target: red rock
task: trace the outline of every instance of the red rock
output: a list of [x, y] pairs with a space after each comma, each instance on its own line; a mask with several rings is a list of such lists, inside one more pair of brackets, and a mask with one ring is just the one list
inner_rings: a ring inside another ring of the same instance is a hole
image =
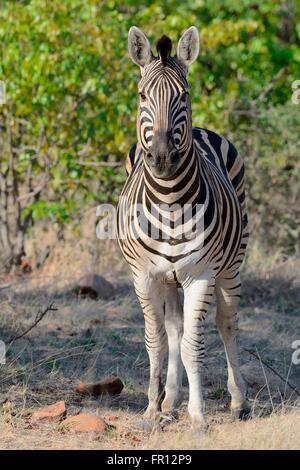
[[115, 415], [111, 415], [104, 418], [106, 419], [106, 420], [110, 422], [113, 422], [118, 420], [119, 418], [119, 417]]
[[120, 378], [115, 376], [110, 376], [97, 383], [83, 384], [78, 385], [75, 389], [75, 392], [84, 395], [96, 395], [94, 396], [107, 395], [114, 396], [120, 394], [124, 386]]
[[115, 290], [113, 285], [103, 277], [96, 274], [88, 274], [79, 279], [74, 287], [74, 291], [77, 295], [82, 296], [88, 296], [93, 299], [101, 298], [105, 300], [113, 297], [115, 293]]
[[39, 420], [59, 420], [63, 418], [66, 414], [65, 402], [63, 401], [59, 401], [55, 403], [46, 407], [40, 409], [32, 413], [31, 417], [34, 419]]
[[62, 422], [63, 427], [67, 429], [68, 431], [76, 433], [85, 432], [93, 432], [101, 434], [105, 433], [108, 427], [106, 423], [102, 418], [95, 415], [82, 413], [81, 414], [74, 416], [69, 417]]
[[23, 272], [28, 273], [32, 271], [32, 268], [30, 264], [29, 260], [25, 259], [22, 259], [21, 264], [22, 265], [20, 265]]

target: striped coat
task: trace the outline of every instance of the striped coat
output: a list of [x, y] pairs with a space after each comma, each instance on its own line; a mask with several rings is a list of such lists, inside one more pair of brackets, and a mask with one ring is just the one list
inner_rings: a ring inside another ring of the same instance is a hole
[[[170, 193], [168, 185], [164, 186], [163, 182], [156, 184], [145, 170], [141, 151], [136, 144], [131, 149], [127, 163], [127, 170], [130, 174], [121, 194], [117, 216], [127, 220], [126, 236], [120, 239], [120, 244], [123, 254], [133, 270], [138, 272], [145, 267], [145, 260], [149, 259], [150, 270], [156, 258], [159, 265], [161, 257], [173, 265], [184, 266], [197, 265], [196, 269], [204, 270], [210, 263], [215, 263], [217, 275], [227, 270], [234, 270], [238, 269], [243, 259], [248, 239], [248, 223], [245, 202], [244, 177], [244, 164], [235, 147], [226, 138], [206, 129], [193, 127], [194, 149], [194, 165], [187, 159], [177, 180], [172, 182], [172, 204], [205, 204], [205, 211], [203, 215], [203, 225], [206, 231], [200, 234], [194, 239], [183, 244], [181, 240], [174, 244], [167, 238], [148, 239], [145, 227], [141, 227], [141, 238], [133, 241], [130, 235], [130, 228], [132, 221], [129, 216], [132, 206], [137, 203], [141, 204], [141, 210], [145, 200], [153, 206], [169, 202]], [[192, 267], [188, 267], [180, 282], [185, 282], [184, 276], [188, 276]], [[159, 208], [156, 214], [158, 220], [160, 212]], [[137, 249], [139, 257], [134, 255]], [[136, 213], [132, 216], [142, 216]], [[123, 222], [117, 225], [122, 226]]]
[[[136, 293], [142, 306], [145, 320], [145, 340], [150, 362], [149, 404], [145, 415], [152, 420], [161, 409], [164, 416], [173, 416], [182, 400], [182, 371], [186, 370], [189, 383], [189, 398], [188, 409], [194, 428], [202, 431], [205, 427], [204, 408], [201, 380], [204, 351], [204, 323], [206, 312], [215, 292], [217, 303], [217, 325], [225, 347], [228, 367], [228, 387], [232, 397], [231, 409], [234, 415], [240, 418], [248, 415], [249, 409], [245, 396], [245, 386], [239, 370], [236, 345], [237, 323], [237, 309], [241, 287], [239, 269], [244, 256], [248, 238], [248, 227], [245, 201], [243, 161], [234, 146], [226, 138], [206, 129], [192, 127], [191, 113], [186, 76], [187, 68], [196, 58], [199, 48], [198, 31], [193, 27], [186, 31], [179, 42], [176, 57], [171, 57], [172, 42], [164, 36], [157, 45], [159, 56], [154, 57], [147, 39], [138, 28], [132, 27], [129, 33], [129, 52], [133, 61], [141, 66], [142, 78], [139, 84], [140, 97], [137, 121], [138, 143], [132, 147], [126, 165], [129, 175], [120, 197], [117, 212], [117, 232], [120, 248], [132, 271]], [[165, 388], [162, 383], [163, 358], [168, 351], [168, 367]], [[184, 293], [183, 306], [177, 288], [182, 288]]]

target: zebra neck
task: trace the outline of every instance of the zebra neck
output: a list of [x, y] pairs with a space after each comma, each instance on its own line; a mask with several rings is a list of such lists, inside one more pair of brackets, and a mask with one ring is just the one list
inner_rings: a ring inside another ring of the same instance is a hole
[[164, 179], [158, 178], [153, 175], [144, 163], [144, 195], [147, 201], [154, 205], [161, 204], [178, 204], [182, 206], [185, 204], [196, 204], [200, 190], [200, 169], [199, 162], [194, 144], [192, 143], [188, 150], [181, 157], [181, 163], [173, 177], [169, 179]]

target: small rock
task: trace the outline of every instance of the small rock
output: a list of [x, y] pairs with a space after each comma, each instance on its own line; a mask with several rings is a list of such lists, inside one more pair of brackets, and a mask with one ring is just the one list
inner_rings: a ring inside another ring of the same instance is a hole
[[110, 422], [114, 422], [118, 420], [119, 418], [119, 416], [113, 415], [108, 415], [110, 416], [106, 416], [105, 419]]
[[92, 432], [101, 433], [101, 434], [105, 433], [108, 428], [107, 424], [102, 418], [95, 415], [82, 413], [81, 414], [74, 416], [69, 417], [62, 422], [63, 427], [70, 431], [75, 433], [86, 432]]
[[25, 259], [22, 259], [20, 266], [23, 272], [26, 273], [30, 273], [32, 271], [32, 267], [31, 266], [29, 260]]
[[124, 386], [120, 378], [115, 376], [110, 376], [97, 383], [83, 384], [78, 385], [75, 389], [75, 392], [84, 395], [96, 395], [94, 396], [107, 395], [114, 396], [120, 394]]
[[103, 323], [103, 320], [97, 319], [93, 319], [92, 321], [91, 319], [90, 326], [92, 326], [99, 325]]
[[65, 416], [66, 414], [65, 402], [63, 401], [59, 401], [55, 403], [46, 407], [40, 409], [32, 413], [32, 418], [38, 420], [59, 420]]
[[88, 274], [79, 279], [77, 283], [74, 288], [75, 294], [81, 296], [87, 296], [93, 299], [100, 298], [106, 300], [113, 297], [115, 293], [115, 290], [113, 285], [103, 277], [96, 274]]
[[23, 418], [31, 418], [33, 411], [30, 409], [23, 409], [22, 411], [21, 409], [20, 416]]

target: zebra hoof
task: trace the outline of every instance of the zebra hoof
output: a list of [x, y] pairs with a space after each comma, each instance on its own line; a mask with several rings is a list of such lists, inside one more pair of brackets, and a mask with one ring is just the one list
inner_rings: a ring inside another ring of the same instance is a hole
[[157, 415], [156, 420], [156, 424], [161, 428], [163, 428], [177, 421], [178, 421], [178, 412], [174, 410], [173, 411], [167, 412], [162, 412]]
[[135, 422], [135, 426], [134, 427], [138, 430], [144, 432], [151, 432], [155, 429], [157, 417], [154, 415], [148, 416], [148, 414], [144, 414], [142, 417]]
[[179, 408], [183, 401], [184, 397], [183, 392], [179, 392], [174, 396], [168, 397], [168, 393], [162, 402], [161, 407], [162, 412], [170, 412], [172, 413]]
[[204, 437], [208, 432], [209, 428], [208, 424], [206, 422], [202, 422], [200, 423], [193, 423], [191, 429], [191, 437], [194, 439], [200, 439]]
[[139, 422], [141, 423], [138, 423], [138, 429], [143, 432], [151, 432], [153, 431], [155, 427], [155, 422], [152, 420], [144, 419]]
[[240, 408], [235, 408], [231, 409], [231, 414], [233, 421], [245, 421], [250, 419], [251, 417], [251, 409], [247, 402]]

